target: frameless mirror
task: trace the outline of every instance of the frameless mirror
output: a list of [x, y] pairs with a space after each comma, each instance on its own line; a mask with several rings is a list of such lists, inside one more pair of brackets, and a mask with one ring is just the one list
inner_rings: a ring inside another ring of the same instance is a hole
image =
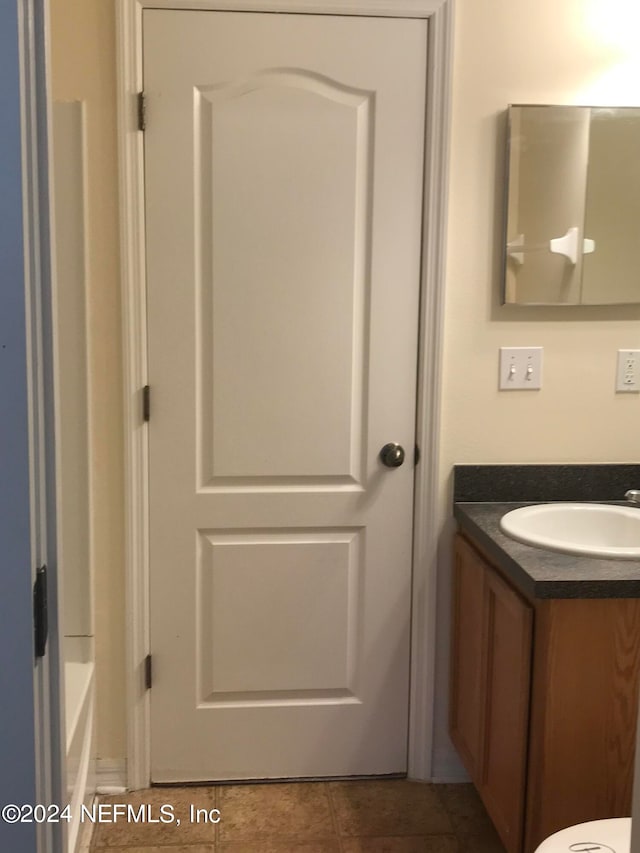
[[507, 194], [503, 303], [538, 305], [603, 305], [640, 303], [640, 108], [622, 108], [512, 105], [508, 109]]

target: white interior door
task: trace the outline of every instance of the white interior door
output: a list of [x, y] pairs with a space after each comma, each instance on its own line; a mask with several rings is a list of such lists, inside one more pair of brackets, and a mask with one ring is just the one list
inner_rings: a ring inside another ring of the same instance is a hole
[[[147, 105], [145, 140], [149, 358], [153, 411], [149, 426], [151, 623], [154, 681], [151, 698], [152, 780], [170, 781], [386, 774], [406, 770], [409, 672], [413, 478], [427, 26], [423, 20], [277, 14], [152, 10], [144, 12], [144, 83]], [[385, 468], [378, 455], [387, 442], [401, 443], [408, 453], [402, 467]]]

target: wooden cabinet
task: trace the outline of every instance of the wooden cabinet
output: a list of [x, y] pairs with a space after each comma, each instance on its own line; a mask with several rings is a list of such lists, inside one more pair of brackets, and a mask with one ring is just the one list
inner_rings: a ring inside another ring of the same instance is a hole
[[532, 853], [544, 838], [562, 828], [582, 821], [630, 815], [640, 657], [640, 601], [633, 599], [525, 599], [475, 545], [458, 535], [455, 550], [450, 721], [450, 734], [509, 853]]
[[519, 851], [523, 832], [527, 734], [529, 710], [533, 610], [530, 605], [507, 584], [464, 539], [458, 537], [456, 544], [451, 719], [451, 735], [509, 853]]
[[453, 621], [455, 628], [452, 635], [452, 666], [450, 716], [450, 733], [470, 775], [475, 782], [479, 777], [481, 758], [481, 736], [484, 682], [482, 675], [482, 643], [478, 641], [484, 635], [484, 586], [486, 571], [480, 557], [459, 537], [456, 543], [454, 573], [454, 587], [455, 591]]

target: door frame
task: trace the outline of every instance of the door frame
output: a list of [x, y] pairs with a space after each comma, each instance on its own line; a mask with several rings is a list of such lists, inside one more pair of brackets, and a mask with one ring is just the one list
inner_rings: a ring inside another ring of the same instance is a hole
[[[0, 99], [3, 105], [3, 133], [0, 139], [0, 167], [12, 173], [10, 181], [3, 181], [3, 255], [7, 276], [2, 288], [0, 306], [4, 322], [2, 385], [3, 398], [11, 400], [3, 427], [3, 514], [0, 525], [8, 571], [3, 574], [1, 653], [4, 734], [10, 746], [0, 778], [0, 790], [3, 801], [46, 804], [67, 802], [64, 781], [64, 744], [61, 699], [63, 684], [59, 629], [60, 586], [57, 546], [55, 383], [55, 297], [51, 272], [49, 142], [49, 0], [19, 0], [1, 9], [2, 51], [4, 62]], [[13, 826], [0, 824], [0, 846], [45, 853], [61, 853], [66, 847], [64, 822]], [[48, 635], [43, 656], [35, 658], [33, 590], [37, 567], [47, 565]]]
[[138, 94], [142, 87], [142, 18], [144, 9], [274, 12], [429, 19], [420, 309], [420, 331], [417, 394], [417, 443], [422, 453], [415, 480], [408, 772], [411, 778], [432, 779], [436, 628], [436, 595], [439, 491], [438, 475], [448, 172], [454, 0], [117, 0], [118, 125], [125, 439], [125, 516], [127, 784], [132, 790], [150, 785], [150, 699], [144, 677], [144, 659], [151, 652], [149, 636], [149, 557], [148, 430], [142, 416], [142, 391], [148, 377], [147, 350], [143, 137], [138, 128]]

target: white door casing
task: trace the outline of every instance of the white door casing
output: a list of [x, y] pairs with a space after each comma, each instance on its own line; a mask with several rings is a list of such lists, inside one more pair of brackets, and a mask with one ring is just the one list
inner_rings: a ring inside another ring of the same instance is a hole
[[[151, 700], [152, 780], [156, 782], [381, 774], [406, 772], [409, 677], [413, 478], [427, 32], [425, 20], [148, 10], [144, 14], [145, 160], [149, 369], [154, 405], [150, 430], [150, 536], [151, 638], [156, 674]], [[409, 449], [406, 465], [389, 470], [377, 458], [381, 447], [393, 439]]]
[[[147, 649], [146, 622], [146, 466], [145, 455], [146, 431], [140, 420], [138, 389], [147, 375], [144, 348], [144, 291], [133, 281], [144, 274], [144, 251], [139, 239], [144, 219], [141, 207], [141, 138], [133, 124], [135, 114], [133, 94], [141, 78], [141, 2], [125, 0], [120, 4], [121, 92], [120, 102], [123, 203], [123, 223], [125, 306], [127, 411], [131, 430], [128, 437], [128, 508], [129, 606], [131, 633], [129, 643], [129, 778], [132, 788], [148, 782], [148, 697], [142, 689], [140, 653]], [[423, 450], [423, 464], [434, 461], [437, 436], [437, 385], [441, 299], [437, 284], [442, 270], [442, 245], [437, 236], [443, 232], [444, 191], [446, 183], [444, 148], [447, 127], [445, 106], [448, 87], [448, 49], [451, 30], [451, 3], [427, 2], [396, 4], [390, 9], [376, 2], [374, 11], [382, 16], [412, 16], [430, 18], [430, 41], [438, 67], [430, 69], [426, 161], [427, 210], [429, 214], [425, 230], [425, 246], [431, 249], [423, 259], [421, 322], [427, 334], [420, 355], [420, 374], [427, 386], [419, 392], [418, 430]], [[433, 607], [433, 588], [435, 561], [435, 535], [428, 522], [436, 515], [431, 498], [435, 493], [435, 470], [432, 465], [418, 470], [416, 502], [417, 531], [415, 553], [414, 601], [418, 604], [414, 626], [413, 671], [423, 675], [418, 684], [414, 676], [410, 772], [428, 778], [431, 705], [432, 654], [427, 635], [434, 631], [429, 609]], [[367, 4], [356, 2], [340, 7], [340, 13], [362, 14]], [[152, 5], [211, 7], [205, 2], [169, 4], [162, 1]], [[292, 1], [284, 5], [306, 11], [312, 4]], [[219, 2], [216, 7], [238, 5]], [[264, 8], [267, 4], [257, 2], [252, 5]]]

